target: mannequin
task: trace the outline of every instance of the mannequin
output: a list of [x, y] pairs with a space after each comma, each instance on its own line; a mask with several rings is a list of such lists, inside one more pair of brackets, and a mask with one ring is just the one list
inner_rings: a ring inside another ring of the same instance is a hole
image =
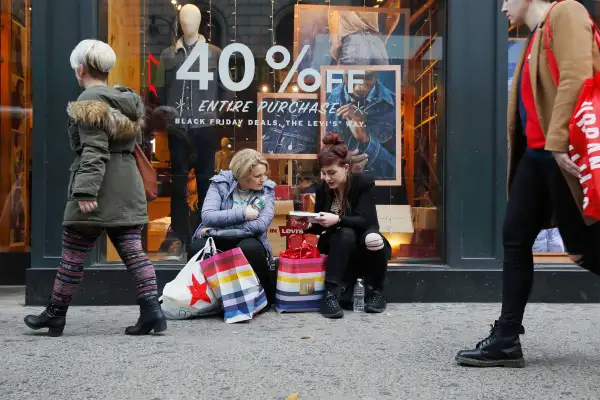
[[[177, 72], [192, 53], [197, 45], [206, 45], [206, 39], [199, 32], [202, 19], [200, 9], [192, 4], [187, 4], [179, 11], [179, 21], [183, 34], [174, 45], [166, 49], [161, 53], [155, 85], [157, 89], [159, 106], [154, 112], [156, 119], [164, 121], [168, 137], [172, 176], [171, 205], [171, 228], [181, 244], [188, 246], [196, 224], [189, 222], [199, 220], [199, 212], [190, 210], [187, 197], [188, 175], [191, 169], [195, 170], [196, 184], [198, 196], [198, 208], [201, 209], [211, 178], [214, 174], [215, 152], [218, 147], [215, 123], [219, 115], [209, 104], [219, 101], [231, 101], [234, 95], [220, 84], [221, 80], [218, 71], [218, 66], [221, 50], [212, 44], [208, 44], [208, 56], [195, 57], [188, 72], [198, 72], [201, 64], [207, 63], [210, 71], [214, 73], [214, 79], [208, 82], [208, 88], [201, 90], [197, 80], [177, 79]], [[176, 254], [169, 254], [169, 259], [186, 255], [183, 246], [176, 247]]]
[[206, 41], [203, 35], [198, 32], [201, 22], [201, 13], [197, 6], [191, 4], [187, 4], [182, 7], [179, 16], [179, 22], [183, 32], [183, 41], [187, 46], [191, 46], [198, 41], [202, 42]]
[[215, 153], [215, 166], [214, 171], [216, 175], [219, 171], [224, 170], [229, 170], [229, 166], [231, 159], [233, 156], [234, 152], [231, 148], [230, 141], [226, 136], [221, 139], [221, 150]]

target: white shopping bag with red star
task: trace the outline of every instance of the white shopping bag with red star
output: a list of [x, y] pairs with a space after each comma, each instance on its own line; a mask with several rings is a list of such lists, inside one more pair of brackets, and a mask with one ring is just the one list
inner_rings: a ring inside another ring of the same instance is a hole
[[212, 315], [218, 314], [222, 309], [222, 302], [214, 294], [204, 277], [200, 264], [202, 260], [218, 253], [213, 238], [209, 238], [204, 248], [188, 261], [186, 265], [179, 273], [174, 280], [166, 284], [160, 299], [162, 309], [167, 319], [176, 320], [180, 320]]

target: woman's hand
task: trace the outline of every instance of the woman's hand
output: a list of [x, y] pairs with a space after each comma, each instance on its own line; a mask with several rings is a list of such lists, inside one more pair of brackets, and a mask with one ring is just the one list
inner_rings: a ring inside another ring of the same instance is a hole
[[326, 228], [333, 226], [339, 223], [341, 218], [338, 215], [330, 213], [321, 212], [318, 217], [315, 218], [318, 224]]
[[552, 152], [553, 156], [560, 168], [579, 179], [581, 178], [581, 172], [576, 164], [572, 161], [567, 153]]
[[250, 221], [257, 219], [259, 215], [259, 212], [255, 209], [252, 207], [246, 207], [245, 210], [246, 219]]
[[91, 201], [83, 200], [78, 202], [81, 212], [85, 213], [89, 213], [96, 209], [98, 206], [97, 201]]
[[214, 228], [206, 227], [202, 229], [201, 228], [200, 234], [200, 238], [204, 237], [208, 232], [208, 231], [213, 229]]

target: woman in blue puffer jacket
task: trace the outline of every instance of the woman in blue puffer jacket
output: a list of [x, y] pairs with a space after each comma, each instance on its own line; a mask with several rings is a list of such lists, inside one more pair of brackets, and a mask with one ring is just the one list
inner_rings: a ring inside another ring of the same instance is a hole
[[204, 247], [208, 238], [212, 236], [219, 251], [226, 251], [239, 246], [258, 277], [266, 293], [269, 303], [274, 302], [275, 293], [270, 281], [270, 265], [272, 258], [272, 250], [267, 238], [267, 231], [273, 220], [275, 201], [274, 191], [275, 183], [267, 178], [268, 162], [261, 153], [251, 149], [245, 149], [236, 153], [230, 162], [230, 171], [222, 171], [213, 177], [202, 207], [202, 222], [195, 232], [193, 240], [188, 252], [188, 260]]

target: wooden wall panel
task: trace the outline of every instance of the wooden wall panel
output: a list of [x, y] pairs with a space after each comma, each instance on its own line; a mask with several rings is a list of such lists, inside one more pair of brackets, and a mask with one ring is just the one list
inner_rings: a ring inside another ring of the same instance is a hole
[[141, 26], [140, 22], [141, 12], [141, 2], [144, 0], [108, 0], [108, 43], [114, 50], [117, 56], [117, 63], [109, 76], [109, 85], [117, 84], [127, 86], [139, 93], [141, 86], [141, 56]]
[[10, 13], [10, 0], [0, 0], [0, 107], [2, 107], [0, 114], [0, 252], [4, 251], [8, 248], [9, 240], [10, 202], [8, 201], [10, 190], [10, 113], [5, 107], [10, 104], [10, 76], [9, 72], [10, 58], [10, 32], [11, 28]]

